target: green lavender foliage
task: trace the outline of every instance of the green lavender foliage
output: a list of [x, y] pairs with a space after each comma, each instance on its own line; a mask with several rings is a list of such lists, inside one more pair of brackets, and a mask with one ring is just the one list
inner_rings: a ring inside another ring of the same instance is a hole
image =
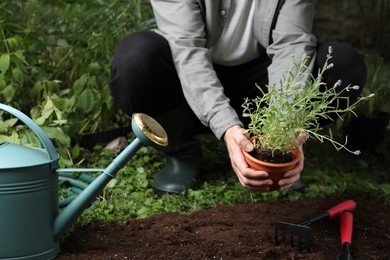
[[[337, 81], [333, 86], [327, 86], [322, 80], [324, 73], [329, 70], [334, 66], [331, 62], [332, 54], [332, 49], [330, 46], [326, 61], [323, 67], [319, 69], [317, 78], [308, 72], [308, 66], [309, 56], [305, 53], [298, 59], [292, 58], [292, 65], [290, 70], [284, 74], [278, 85], [267, 86], [268, 92], [259, 87], [261, 95], [251, 100], [246, 99], [243, 104], [243, 117], [250, 117], [250, 123], [246, 132], [259, 137], [254, 142], [255, 149], [271, 150], [274, 155], [276, 151], [281, 151], [287, 153], [295, 146], [295, 142], [299, 134], [305, 134], [310, 138], [315, 138], [321, 141], [328, 141], [332, 143], [337, 150], [345, 149], [353, 153], [359, 153], [359, 151], [351, 151], [345, 146], [347, 140], [343, 143], [338, 142], [334, 137], [331, 131], [326, 134], [321, 133], [320, 119], [329, 120], [334, 120], [335, 116], [342, 119], [341, 115], [347, 112], [354, 114], [354, 110], [358, 104], [373, 96], [372, 94], [359, 98], [355, 103], [350, 103], [348, 98], [343, 93], [351, 91], [357, 91], [360, 86], [348, 86], [339, 91], [341, 80]], [[342, 103], [347, 106], [341, 106]]]

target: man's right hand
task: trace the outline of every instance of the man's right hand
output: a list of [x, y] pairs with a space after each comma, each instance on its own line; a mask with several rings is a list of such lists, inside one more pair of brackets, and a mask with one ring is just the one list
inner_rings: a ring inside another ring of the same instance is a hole
[[231, 162], [232, 167], [238, 178], [242, 186], [251, 190], [259, 192], [264, 191], [268, 191], [271, 184], [272, 186], [272, 180], [267, 176], [269, 176], [267, 172], [254, 170], [249, 167], [244, 158], [242, 151], [242, 149], [248, 152], [253, 151], [253, 144], [249, 140], [247, 136], [243, 133], [244, 129], [240, 125], [236, 125], [229, 128], [225, 133], [224, 138], [227, 148]]

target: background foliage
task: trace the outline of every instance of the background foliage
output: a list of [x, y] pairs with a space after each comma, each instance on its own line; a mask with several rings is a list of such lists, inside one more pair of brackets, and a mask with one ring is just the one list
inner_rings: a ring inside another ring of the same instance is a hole
[[319, 40], [324, 41], [341, 41], [349, 43], [353, 45], [361, 51], [367, 53], [367, 52], [385, 57], [387, 64], [390, 60], [390, 52], [388, 51], [390, 47], [389, 35], [390, 29], [390, 0], [376, 0], [372, 1], [362, 0], [345, 0], [341, 1], [335, 0], [317, 0], [316, 13], [314, 25], [314, 31]]
[[[78, 149], [70, 150], [71, 140], [78, 140], [82, 135], [129, 125], [126, 117], [120, 112], [113, 102], [108, 85], [110, 77], [110, 64], [113, 53], [120, 39], [134, 31], [152, 26], [152, 14], [148, 3], [140, 0], [126, 1], [121, 0], [107, 1], [64, 1], [36, 0], [20, 1], [15, 0], [1, 2], [0, 8], [0, 101], [18, 109], [30, 116], [56, 142], [61, 154], [61, 164], [72, 165], [72, 158], [78, 158]], [[22, 143], [37, 143], [32, 134], [28, 139], [23, 133]], [[4, 132], [16, 122], [12, 120], [1, 126], [0, 131]], [[3, 119], [9, 119], [4, 114]]]

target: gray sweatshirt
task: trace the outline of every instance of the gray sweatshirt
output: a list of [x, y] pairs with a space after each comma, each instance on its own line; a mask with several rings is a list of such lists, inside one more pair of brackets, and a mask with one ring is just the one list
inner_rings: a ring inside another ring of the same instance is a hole
[[[158, 28], [155, 30], [168, 40], [172, 53], [173, 59], [182, 87], [184, 95], [191, 108], [203, 124], [211, 129], [217, 138], [221, 138], [227, 129], [235, 125], [242, 125], [237, 113], [229, 104], [229, 100], [224, 94], [224, 90], [213, 68], [210, 49], [218, 40], [223, 30], [226, 16], [230, 12], [231, 1], [247, 1], [245, 0], [151, 0]], [[275, 14], [280, 0], [254, 0], [253, 35], [259, 45], [259, 53], [262, 48], [272, 61], [268, 69], [269, 79], [269, 85], [278, 84], [283, 73], [290, 69], [292, 55], [301, 55], [305, 52], [312, 58], [308, 68], [312, 70], [316, 46], [316, 37], [311, 33], [315, 7], [315, 0], [285, 0], [277, 17]]]

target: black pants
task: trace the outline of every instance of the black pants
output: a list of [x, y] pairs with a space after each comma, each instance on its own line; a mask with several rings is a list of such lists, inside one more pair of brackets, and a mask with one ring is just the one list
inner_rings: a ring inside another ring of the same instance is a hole
[[[182, 90], [181, 85], [174, 66], [169, 45], [165, 38], [151, 31], [140, 31], [129, 36], [121, 41], [114, 56], [112, 67], [112, 77], [110, 84], [113, 97], [121, 109], [129, 116], [136, 112], [142, 112], [154, 117], [165, 114], [186, 102]], [[271, 62], [268, 57], [262, 57], [242, 65], [230, 67], [213, 64], [218, 77], [224, 87], [226, 96], [230, 99], [232, 107], [236, 110], [238, 115], [242, 116], [242, 109], [241, 105], [246, 97], [255, 97], [260, 93], [255, 84], [262, 86], [268, 83], [268, 77], [267, 68]], [[365, 65], [358, 53], [347, 44], [334, 42], [318, 44], [317, 51], [316, 67], [313, 74], [324, 65], [330, 44], [333, 50], [332, 57], [333, 68], [324, 74], [323, 81], [331, 87], [339, 79], [343, 80], [340, 88], [350, 85], [364, 86], [367, 74]], [[190, 118], [199, 126], [194, 132], [205, 131], [199, 121], [193, 113]], [[360, 95], [360, 91], [349, 91], [350, 101], [354, 100]], [[245, 125], [247, 118], [240, 118]]]

